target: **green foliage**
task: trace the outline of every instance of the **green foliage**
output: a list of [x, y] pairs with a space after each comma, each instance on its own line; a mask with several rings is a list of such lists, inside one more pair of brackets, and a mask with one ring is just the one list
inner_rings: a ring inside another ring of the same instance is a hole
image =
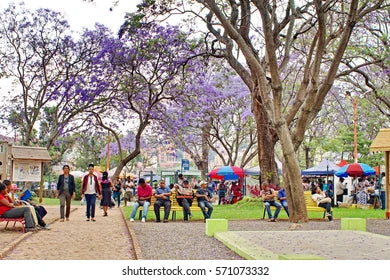
[[81, 200], [81, 178], [75, 178], [76, 189], [75, 200]]
[[74, 153], [75, 162], [74, 163], [77, 169], [83, 170], [87, 170], [89, 164], [93, 162], [96, 166], [100, 161], [100, 155], [104, 148], [106, 144], [105, 140], [97, 137], [79, 137], [83, 139], [83, 140], [77, 142], [75, 146]]

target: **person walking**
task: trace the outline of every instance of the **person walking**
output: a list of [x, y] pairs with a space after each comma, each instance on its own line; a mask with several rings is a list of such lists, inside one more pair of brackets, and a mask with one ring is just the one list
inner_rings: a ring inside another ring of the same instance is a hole
[[128, 202], [130, 203], [133, 197], [133, 195], [134, 183], [132, 181], [130, 176], [129, 175], [126, 179], [125, 186], [124, 203], [125, 208], [126, 207]]
[[88, 171], [88, 175], [84, 176], [82, 184], [81, 196], [84, 197], [85, 195], [86, 207], [86, 221], [96, 221], [95, 216], [95, 210], [97, 194], [100, 198], [101, 194], [101, 187], [97, 177], [93, 172], [94, 172], [94, 166], [93, 164], [89, 164]]
[[111, 204], [111, 198], [113, 186], [112, 182], [109, 180], [108, 176], [108, 172], [104, 171], [102, 175], [102, 180], [101, 184], [102, 190], [102, 198], [101, 205], [103, 208], [104, 213], [103, 216], [108, 216], [108, 208]]
[[113, 195], [114, 202], [117, 198], [118, 206], [119, 207], [120, 207], [120, 203], [122, 190], [122, 183], [120, 178], [118, 177], [117, 177], [114, 182]]
[[218, 186], [217, 188], [219, 200], [218, 201], [218, 205], [223, 204], [226, 202], [225, 197], [227, 189], [227, 185], [226, 187], [225, 183], [223, 179]]
[[[66, 218], [66, 222], [70, 220], [70, 212], [71, 200], [75, 198], [76, 184], [75, 186], [74, 176], [69, 173], [70, 169], [69, 165], [64, 165], [63, 168], [63, 174], [59, 176], [57, 186], [56, 197], [60, 199], [60, 222], [64, 222], [64, 217]], [[66, 211], [64, 211], [65, 207], [66, 204]]]

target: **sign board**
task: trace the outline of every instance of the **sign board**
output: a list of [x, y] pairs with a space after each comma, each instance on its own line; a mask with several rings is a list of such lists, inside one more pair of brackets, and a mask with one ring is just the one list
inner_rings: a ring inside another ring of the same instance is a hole
[[190, 166], [189, 160], [185, 159], [182, 159], [182, 170], [189, 170]]
[[30, 161], [14, 160], [13, 165], [13, 176], [12, 180], [14, 181], [35, 182], [40, 182], [41, 180], [41, 162], [39, 161]]

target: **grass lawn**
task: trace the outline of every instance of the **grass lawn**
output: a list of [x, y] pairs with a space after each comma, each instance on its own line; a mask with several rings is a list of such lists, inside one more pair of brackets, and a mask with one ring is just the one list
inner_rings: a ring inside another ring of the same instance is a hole
[[[60, 202], [58, 198], [43, 198], [42, 206], [43, 205], [60, 205]], [[80, 201], [71, 200], [71, 205], [80, 205]], [[38, 197], [34, 197], [33, 201], [36, 203], [40, 202]]]
[[[232, 205], [213, 205], [214, 209], [212, 214], [212, 218], [222, 218], [230, 220], [259, 219], [261, 219], [263, 214], [263, 209], [262, 202], [256, 201], [250, 201], [248, 202], [242, 202]], [[379, 209], [375, 210], [373, 209], [333, 208], [333, 217], [337, 219], [340, 218], [370, 218], [385, 219], [385, 211]], [[309, 219], [322, 219], [323, 213], [319, 212], [309, 212]], [[150, 206], [147, 217], [147, 220], [155, 220], [154, 210]], [[202, 220], [203, 216], [201, 212], [194, 212], [192, 220]], [[126, 217], [129, 218], [132, 209], [131, 205], [123, 208]], [[282, 209], [280, 213], [278, 219], [288, 219], [286, 212]], [[177, 220], [182, 220], [183, 216], [182, 211], [176, 212]], [[138, 213], [136, 217], [138, 217]]]

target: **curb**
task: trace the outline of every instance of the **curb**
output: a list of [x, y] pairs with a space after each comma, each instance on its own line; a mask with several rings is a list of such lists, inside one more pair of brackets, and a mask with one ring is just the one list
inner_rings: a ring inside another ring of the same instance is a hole
[[[38, 233], [36, 232], [26, 232], [28, 233], [23, 233], [23, 235], [22, 235], [15, 240], [11, 241], [9, 245], [4, 248], [0, 253], [0, 259], [2, 259], [12, 250], [19, 244], [23, 241], [29, 237], [33, 234]], [[59, 217], [53, 219], [48, 223], [49, 225], [54, 223], [60, 219]], [[79, 208], [73, 208], [72, 210], [71, 208], [71, 213], [77, 210]]]
[[137, 239], [136, 236], [135, 232], [129, 221], [127, 220], [125, 216], [122, 208], [120, 208], [120, 209], [122, 216], [123, 219], [125, 223], [129, 234], [131, 239], [134, 251], [136, 261], [137, 260], [141, 260], [143, 259], [142, 255], [141, 248]]

